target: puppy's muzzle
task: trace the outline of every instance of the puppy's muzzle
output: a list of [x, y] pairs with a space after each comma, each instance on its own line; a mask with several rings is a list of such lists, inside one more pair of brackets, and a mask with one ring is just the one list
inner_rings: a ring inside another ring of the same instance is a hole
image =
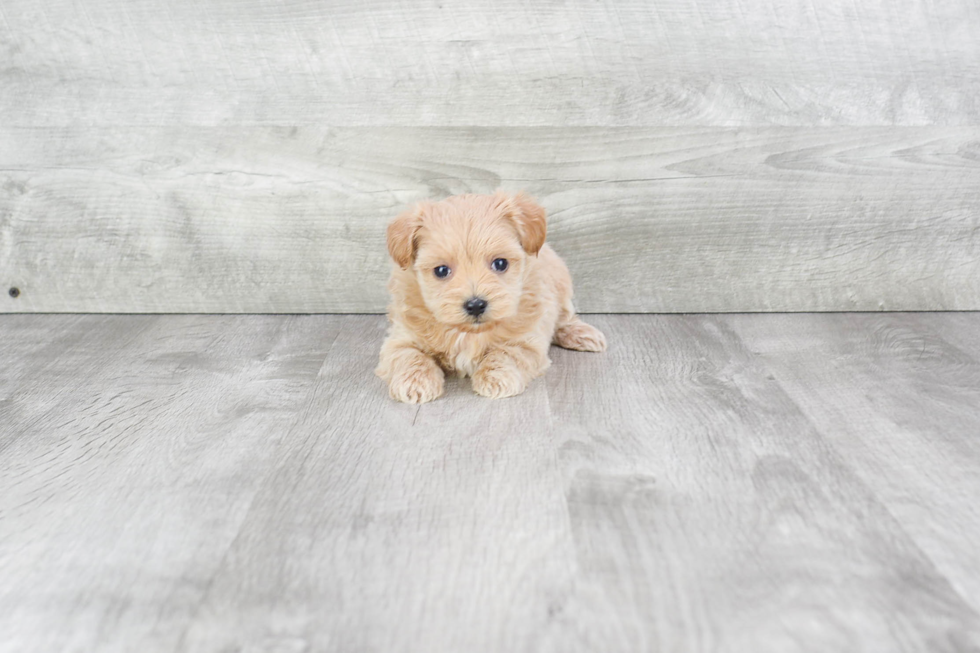
[[475, 297], [470, 299], [463, 304], [463, 307], [467, 314], [474, 318], [477, 318], [485, 312], [488, 302], [481, 298]]

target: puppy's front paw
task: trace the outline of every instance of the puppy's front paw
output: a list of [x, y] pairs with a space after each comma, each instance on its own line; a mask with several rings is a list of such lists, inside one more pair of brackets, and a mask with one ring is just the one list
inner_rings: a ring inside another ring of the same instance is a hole
[[444, 386], [444, 372], [432, 360], [425, 363], [413, 364], [395, 373], [389, 381], [389, 393], [393, 399], [406, 403], [424, 403], [434, 400], [443, 394]]
[[576, 320], [557, 329], [554, 338], [555, 344], [567, 349], [590, 352], [602, 352], [606, 350], [607, 346], [604, 334], [596, 328], [580, 320]]
[[525, 390], [527, 384], [523, 376], [511, 366], [501, 365], [491, 363], [482, 365], [473, 375], [472, 386], [476, 393], [489, 398], [503, 398], [518, 395]]

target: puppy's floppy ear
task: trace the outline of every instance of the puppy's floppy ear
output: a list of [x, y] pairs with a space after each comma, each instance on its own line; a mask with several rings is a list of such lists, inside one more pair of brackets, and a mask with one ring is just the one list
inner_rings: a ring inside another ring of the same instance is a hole
[[394, 219], [387, 227], [387, 245], [390, 256], [402, 269], [407, 269], [413, 261], [417, 244], [416, 239], [417, 232], [422, 223], [423, 218], [430, 205], [428, 202], [420, 202]]
[[529, 254], [537, 254], [545, 242], [547, 229], [545, 209], [522, 191], [512, 198], [515, 209], [513, 215], [523, 249]]

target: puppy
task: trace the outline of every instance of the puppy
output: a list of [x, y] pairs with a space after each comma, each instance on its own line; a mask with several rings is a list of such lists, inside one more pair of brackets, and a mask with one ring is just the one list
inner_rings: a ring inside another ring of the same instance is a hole
[[471, 377], [474, 392], [495, 399], [519, 394], [551, 364], [547, 354], [551, 343], [573, 350], [597, 352], [607, 349], [604, 334], [577, 318], [572, 302], [572, 283], [567, 267], [546, 242], [546, 211], [523, 193], [514, 196], [499, 192], [491, 195], [459, 195], [437, 203], [421, 202], [392, 221], [387, 230], [387, 246], [394, 263], [388, 287], [391, 297], [388, 312], [390, 328], [381, 350], [376, 374], [387, 382], [391, 397], [406, 403], [424, 403], [435, 399], [443, 393], [445, 371]]

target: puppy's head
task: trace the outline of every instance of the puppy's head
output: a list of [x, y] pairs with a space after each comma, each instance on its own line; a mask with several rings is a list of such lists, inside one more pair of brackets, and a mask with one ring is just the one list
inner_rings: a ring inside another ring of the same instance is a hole
[[388, 227], [387, 240], [390, 256], [401, 268], [412, 272], [426, 306], [439, 322], [466, 330], [479, 331], [488, 328], [498, 321], [516, 314], [520, 302], [528, 256], [536, 255], [544, 243], [546, 234], [545, 210], [522, 193], [514, 196], [499, 192], [492, 195], [464, 195], [452, 197], [438, 203], [422, 202], [396, 218]]

